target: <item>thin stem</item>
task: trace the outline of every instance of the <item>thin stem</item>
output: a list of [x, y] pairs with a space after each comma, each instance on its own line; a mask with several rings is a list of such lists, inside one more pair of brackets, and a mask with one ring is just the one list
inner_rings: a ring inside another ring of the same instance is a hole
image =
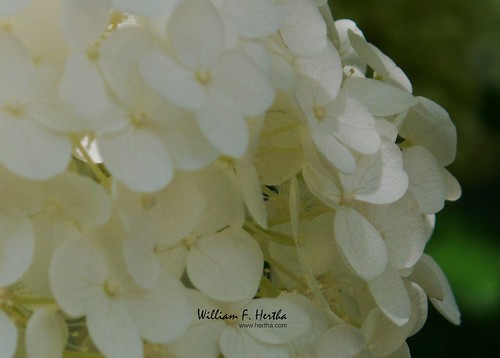
[[107, 179], [107, 177], [104, 173], [99, 167], [92, 159], [80, 141], [76, 140], [75, 139], [75, 144], [77, 148], [80, 152], [87, 163], [89, 167], [100, 183], [104, 183]]

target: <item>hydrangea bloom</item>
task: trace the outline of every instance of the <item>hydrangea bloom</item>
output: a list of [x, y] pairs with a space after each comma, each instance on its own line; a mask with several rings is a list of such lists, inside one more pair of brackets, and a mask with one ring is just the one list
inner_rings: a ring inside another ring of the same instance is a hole
[[449, 284], [438, 264], [423, 252], [434, 228], [434, 215], [444, 208], [445, 201], [460, 198], [460, 184], [445, 168], [455, 160], [456, 130], [445, 110], [431, 100], [413, 95], [411, 83], [401, 68], [370, 42], [352, 20], [333, 20], [325, 0], [33, 0], [0, 2], [0, 358], [25, 357], [184, 357], [410, 357], [406, 339], [424, 327], [428, 299], [451, 323], [460, 324], [460, 313]]

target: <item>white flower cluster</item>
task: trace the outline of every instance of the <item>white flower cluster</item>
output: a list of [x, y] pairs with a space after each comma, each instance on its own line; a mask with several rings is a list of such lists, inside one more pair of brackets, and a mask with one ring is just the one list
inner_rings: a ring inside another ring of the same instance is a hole
[[400, 68], [376, 47], [368, 42], [352, 20], [333, 20], [325, 0], [0, 0], [0, 358], [108, 357], [113, 358], [168, 357], [190, 358], [331, 357], [410, 357], [405, 340], [422, 328], [427, 316], [427, 298], [455, 325], [461, 317], [446, 277], [432, 258], [422, 253], [434, 227], [434, 214], [442, 209], [445, 201], [460, 197], [460, 185], [445, 168], [455, 159], [456, 131], [446, 111], [429, 99], [413, 96], [410, 82]]

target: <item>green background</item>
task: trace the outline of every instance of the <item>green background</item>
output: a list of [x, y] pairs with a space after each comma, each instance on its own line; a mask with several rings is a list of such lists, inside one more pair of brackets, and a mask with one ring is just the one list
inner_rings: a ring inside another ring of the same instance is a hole
[[457, 161], [448, 168], [462, 184], [463, 196], [458, 202], [448, 203], [443, 211], [438, 213], [436, 230], [426, 249], [442, 267], [450, 281], [462, 312], [462, 324], [459, 328], [446, 321], [432, 308], [425, 326], [419, 333], [407, 340], [414, 358], [452, 357], [494, 357], [500, 355], [500, 156], [500, 1], [486, 0], [398, 0], [356, 0], [337, 0], [329, 2], [335, 19], [352, 18], [364, 33], [366, 38], [394, 60], [406, 72], [414, 87], [414, 94], [431, 98], [447, 109], [457, 127], [458, 137]]

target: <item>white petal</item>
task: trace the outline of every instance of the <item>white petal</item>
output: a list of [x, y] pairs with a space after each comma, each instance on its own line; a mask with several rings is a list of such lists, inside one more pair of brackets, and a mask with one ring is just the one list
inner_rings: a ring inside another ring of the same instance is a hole
[[1, 30], [0, 33], [0, 92], [3, 96], [12, 94], [17, 95], [24, 89], [28, 82], [34, 74], [34, 68], [30, 54], [21, 41], [16, 37], [7, 31]]
[[166, 344], [178, 339], [186, 332], [192, 321], [192, 315], [194, 308], [190, 304], [185, 293], [185, 289], [182, 283], [174, 277], [169, 275], [164, 275], [160, 277], [158, 286], [140, 295], [131, 301], [129, 307], [129, 312], [141, 336], [154, 343], [161, 343]]
[[216, 60], [225, 46], [225, 40], [224, 23], [218, 11], [214, 6], [211, 1], [201, 0], [184, 0], [178, 6], [168, 21], [168, 32], [173, 46], [181, 62], [193, 70], [204, 69], [208, 69]]
[[18, 336], [17, 329], [15, 325], [8, 317], [4, 312], [0, 310], [0, 330], [2, 333], [0, 336], [0, 358], [11, 358], [13, 357], [17, 347], [17, 342]]
[[442, 170], [442, 174], [446, 183], [447, 187], [447, 195], [446, 199], [450, 201], [454, 201], [458, 200], [461, 196], [462, 194], [462, 190], [460, 185], [458, 181], [447, 169], [443, 168]]
[[410, 319], [408, 325], [410, 329], [408, 336], [412, 336], [420, 331], [426, 323], [428, 314], [428, 303], [427, 296], [424, 290], [419, 286], [415, 283], [411, 282], [407, 282], [407, 286], [410, 297], [412, 303], [412, 307]]
[[111, 173], [118, 179], [134, 190], [146, 192], [155, 191], [165, 187], [170, 181], [173, 175], [173, 169], [171, 160], [165, 148], [154, 133], [146, 129], [129, 127], [117, 133], [105, 134], [101, 135], [98, 139], [98, 143], [101, 155]]
[[369, 281], [374, 279], [384, 272], [387, 265], [387, 250], [384, 242], [380, 235], [372, 225], [360, 214], [355, 209], [342, 206], [336, 212], [334, 220], [334, 231], [337, 244], [345, 259], [347, 264], [362, 278]]
[[141, 61], [140, 66], [141, 73], [147, 84], [167, 99], [184, 108], [191, 110], [197, 109], [203, 104], [206, 99], [206, 89], [195, 79], [195, 74], [176, 63], [166, 54], [158, 50], [154, 50], [147, 53]]
[[253, 358], [257, 357], [262, 358], [285, 358], [290, 357], [283, 347], [264, 344], [256, 340], [245, 331], [239, 330], [235, 327], [228, 325], [223, 331], [219, 341], [222, 353], [223, 353], [224, 357], [231, 358]]
[[49, 270], [49, 277], [53, 293], [58, 303], [65, 312], [70, 315], [76, 317], [80, 316], [86, 313], [89, 308], [94, 308], [106, 303], [102, 286], [106, 280], [108, 275], [108, 267], [104, 254], [96, 250], [87, 240], [72, 240], [66, 242], [58, 248], [53, 257]]
[[325, 167], [318, 157], [316, 153], [307, 153], [302, 170], [305, 182], [311, 192], [329, 207], [336, 208], [341, 200], [341, 191], [337, 182], [337, 180], [331, 170]]
[[201, 221], [198, 224], [195, 230], [196, 234], [202, 236], [212, 234], [228, 226], [239, 227], [243, 225], [245, 212], [244, 207], [244, 203], [241, 192], [231, 175], [232, 169], [229, 173], [212, 166], [205, 170], [199, 172], [196, 188], [199, 188], [205, 202], [209, 203], [206, 208]]
[[92, 340], [103, 354], [109, 358], [143, 358], [143, 344], [136, 327], [134, 323], [128, 315], [123, 304], [119, 301], [112, 301], [104, 307], [100, 306], [97, 310], [93, 311], [87, 315], [87, 325]]
[[436, 298], [442, 300], [444, 297], [444, 291], [437, 274], [438, 267], [434, 260], [428, 255], [424, 254], [420, 260], [415, 266], [412, 273], [409, 278], [420, 286], [426, 293], [430, 297]]
[[202, 132], [214, 147], [218, 149], [221, 153], [237, 158], [241, 157], [245, 152], [247, 148], [249, 140], [249, 136], [247, 124], [241, 112], [231, 98], [216, 89], [210, 91], [208, 98], [204, 105], [196, 114], [198, 124]]
[[321, 131], [321, 128], [318, 128], [311, 132], [311, 136], [316, 146], [324, 157], [326, 159], [335, 167], [343, 173], [354, 173], [356, 169], [356, 162], [352, 153], [341, 143], [337, 139], [333, 134]]
[[228, 326], [224, 322], [218, 321], [208, 321], [210, 322], [191, 326], [181, 339], [169, 345], [169, 351], [177, 357], [190, 358], [211, 358], [218, 357], [221, 352], [219, 345], [219, 338], [221, 335], [223, 329]]
[[325, 332], [318, 342], [317, 351], [317, 358], [331, 358], [333, 353], [336, 358], [354, 358], [363, 353], [367, 349], [365, 340], [361, 332], [353, 326], [341, 324], [334, 327]]
[[70, 159], [71, 151], [71, 142], [67, 137], [49, 130], [36, 124], [29, 120], [24, 118], [14, 118], [8, 120], [0, 131], [0, 161], [12, 171], [21, 176], [32, 179], [44, 179], [60, 173], [65, 169]]
[[38, 295], [49, 297], [53, 296], [50, 286], [48, 271], [49, 266], [54, 253], [61, 244], [66, 240], [81, 239], [81, 232], [69, 221], [61, 216], [57, 217], [53, 217], [55, 206], [37, 215], [32, 221], [33, 228], [36, 234], [33, 260], [28, 271], [23, 276], [21, 282], [26, 289]]
[[4, 15], [11, 14], [15, 13], [27, 7], [33, 0], [1, 0], [0, 3], [0, 14]]
[[224, 11], [230, 16], [239, 35], [248, 38], [255, 38], [264, 37], [270, 35], [279, 28], [285, 17], [285, 10], [283, 5], [272, 1], [264, 0], [228, 0], [224, 5]]
[[326, 331], [327, 331], [330, 325], [324, 311], [318, 307], [315, 303], [308, 298], [302, 295], [294, 293], [287, 293], [279, 295], [279, 298], [295, 304], [307, 313], [311, 322], [309, 329], [300, 336], [294, 339], [292, 343], [294, 349], [299, 356], [303, 355], [308, 358], [307, 354], [314, 351], [319, 337]]
[[0, 287], [5, 287], [14, 283], [29, 269], [32, 261], [34, 250], [34, 236], [32, 227], [29, 221], [5, 212], [1, 212], [0, 221]]
[[358, 207], [360, 211], [367, 219], [381, 234], [386, 244], [388, 252], [389, 264], [392, 268], [400, 270], [412, 268], [420, 258], [423, 252], [430, 235], [430, 231], [426, 222], [425, 218], [419, 211], [415, 201], [411, 195], [407, 194], [401, 199], [393, 204], [385, 205], [365, 205]]
[[410, 277], [425, 290], [429, 297], [431, 302], [440, 313], [452, 323], [456, 325], [459, 325], [461, 321], [460, 316], [460, 312], [456, 302], [450, 285], [444, 273], [437, 263], [429, 256], [424, 254], [421, 260], [417, 266], [423, 266], [428, 272], [430, 269], [429, 277], [428, 279], [433, 288], [436, 284], [441, 289], [443, 294], [442, 297], [437, 296], [431, 293], [427, 283], [420, 273], [417, 277], [415, 271]]
[[[261, 329], [247, 328], [246, 331], [252, 336], [259, 341], [271, 344], [281, 344], [289, 342], [299, 337], [309, 328], [311, 323], [307, 312], [298, 306], [288, 301], [277, 298], [262, 298], [253, 300], [245, 307], [251, 315], [253, 321], [254, 319], [259, 323], [273, 325], [272, 327], [265, 327]], [[273, 326], [278, 323], [287, 323], [286, 328], [279, 329]], [[266, 319], [265, 315], [276, 318], [270, 318]]]
[[27, 356], [30, 358], [62, 358], [68, 334], [66, 325], [63, 319], [55, 313], [47, 310], [41, 309], [34, 312], [28, 323], [26, 331], [26, 344]]
[[389, 355], [384, 358], [411, 358], [411, 355], [409, 347], [408, 347], [407, 343], [404, 343], [400, 348], [390, 355]]
[[376, 73], [382, 77], [384, 81], [397, 86], [411, 93], [412, 89], [411, 83], [403, 72], [392, 60], [373, 45], [369, 43], [359, 34], [354, 33], [352, 30], [348, 30], [348, 36], [351, 44], [357, 53]]
[[190, 171], [200, 169], [206, 166], [212, 162], [219, 156], [219, 152], [211, 145], [201, 132], [194, 117], [195, 116], [180, 116], [170, 117], [169, 121], [174, 129], [168, 131], [168, 135], [162, 138], [164, 144], [171, 155], [175, 163], [175, 167], [180, 170]]
[[66, 217], [75, 219], [77, 221], [91, 225], [98, 225], [103, 224], [109, 219], [111, 212], [111, 202], [105, 190], [99, 185], [89, 178], [70, 172], [65, 172], [52, 180], [41, 184], [48, 202], [56, 202], [58, 206], [62, 209]]
[[322, 53], [314, 57], [300, 58], [295, 60], [294, 64], [298, 72], [316, 81], [328, 92], [332, 99], [336, 97], [340, 88], [343, 74], [341, 60], [337, 50], [332, 44], [328, 43], [328, 45], [322, 52]]
[[356, 98], [364, 104], [374, 116], [388, 116], [397, 114], [402, 112], [417, 104], [418, 100], [409, 93], [396, 87], [390, 85], [373, 79], [361, 78], [348, 78], [344, 83], [342, 88], [352, 96]]
[[431, 153], [421, 146], [413, 146], [403, 152], [403, 163], [404, 169], [409, 178], [409, 185], [408, 190], [412, 193], [416, 200], [422, 213], [431, 214], [436, 213], [442, 209], [447, 195], [447, 188], [445, 180], [442, 174], [442, 169], [437, 162]]
[[139, 2], [135, 0], [112, 0], [113, 7], [121, 11], [135, 15], [144, 16], [157, 16], [162, 15], [170, 10], [177, 4], [178, 0], [142, 0]]
[[353, 192], [356, 199], [367, 202], [377, 204], [388, 204], [396, 201], [402, 197], [408, 188], [408, 177], [403, 169], [402, 154], [398, 146], [391, 142], [386, 142], [381, 145], [379, 153], [368, 157], [363, 157], [358, 164], [358, 168], [355, 174], [350, 176], [340, 173], [339, 176], [344, 188], [345, 192]]
[[76, 115], [80, 116], [91, 129], [102, 131], [117, 130], [124, 127], [127, 123], [125, 117], [121, 111], [117, 109], [110, 97], [95, 61], [91, 61], [84, 52], [74, 52], [68, 58], [65, 64], [63, 79], [59, 87], [59, 92], [62, 99], [66, 102]]
[[229, 50], [224, 52], [217, 61], [212, 73], [214, 85], [231, 98], [245, 116], [255, 116], [261, 114], [267, 110], [274, 100], [274, 89], [271, 82], [264, 74], [257, 64], [242, 52], [234, 50]]
[[334, 132], [337, 138], [345, 144], [357, 151], [364, 154], [375, 154], [380, 147], [381, 142], [380, 137], [375, 128], [375, 121], [373, 117], [363, 104], [356, 99], [341, 92], [333, 102], [325, 108], [329, 116], [333, 116], [337, 118], [338, 126]]
[[252, 237], [241, 229], [229, 229], [222, 232], [201, 238], [191, 249], [188, 257], [187, 270], [190, 279], [197, 288], [211, 298], [223, 301], [236, 301], [245, 299], [253, 296], [259, 285], [263, 267], [263, 257], [260, 247]]
[[411, 304], [408, 292], [403, 281], [397, 272], [389, 268], [387, 268], [384, 273], [368, 283], [370, 291], [378, 306], [387, 317], [397, 325], [401, 326], [408, 322], [410, 316]]
[[292, 127], [297, 122], [296, 118], [286, 114], [280, 113], [268, 113], [265, 118], [265, 124], [259, 142], [259, 146], [255, 155], [254, 162], [261, 183], [267, 185], [279, 185], [288, 180], [300, 171], [303, 161], [303, 155], [300, 144], [300, 135], [298, 126]]
[[63, 0], [61, 7], [61, 31], [67, 44], [76, 49], [80, 49], [85, 50], [98, 41], [101, 35], [108, 25], [110, 20], [111, 10], [109, 0], [88, 0], [84, 1], [78, 0]]
[[279, 30], [284, 42], [289, 49], [296, 54], [303, 57], [312, 57], [318, 55], [324, 50], [328, 43], [327, 38], [327, 32], [326, 25], [319, 11], [310, 1], [304, 0], [290, 0], [285, 3], [288, 13], [285, 21]]
[[368, 315], [363, 322], [361, 329], [370, 348], [370, 351], [377, 357], [384, 357], [395, 352], [402, 344], [404, 344], [407, 337], [406, 331], [399, 327], [389, 320], [377, 309], [373, 309]]
[[240, 183], [242, 192], [247, 208], [254, 219], [261, 227], [267, 228], [267, 214], [261, 187], [255, 168], [253, 164], [246, 164], [236, 160], [235, 165], [236, 172]]
[[413, 145], [421, 145], [431, 152], [435, 157], [440, 165], [445, 166], [449, 165], [454, 161], [456, 153], [457, 139], [456, 129], [447, 112], [439, 105], [423, 97], [418, 97], [420, 104], [412, 108], [404, 120], [401, 130], [401, 134], [404, 138], [409, 140]]
[[133, 236], [124, 242], [123, 251], [124, 249], [124, 258], [126, 262], [129, 273], [134, 279], [138, 285], [145, 289], [152, 289], [156, 284], [161, 272], [161, 264], [159, 255], [155, 253], [156, 238], [148, 232], [144, 233], [144, 236], [137, 236], [137, 233], [132, 232]]

